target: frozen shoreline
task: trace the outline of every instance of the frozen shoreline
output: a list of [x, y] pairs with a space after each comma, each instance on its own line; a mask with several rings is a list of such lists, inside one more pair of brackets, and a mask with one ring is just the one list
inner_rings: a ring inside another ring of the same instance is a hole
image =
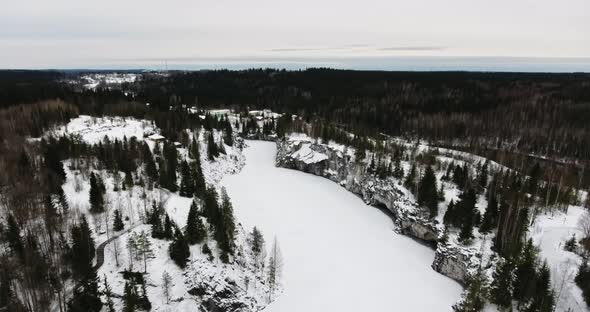
[[417, 243], [410, 238], [394, 232], [392, 219], [377, 209], [367, 206], [361, 199], [327, 179], [292, 170], [274, 167], [276, 147], [272, 142], [248, 141], [249, 146], [244, 152], [248, 161], [240, 174], [225, 177], [223, 181], [234, 204], [236, 216], [246, 227], [259, 226], [269, 243], [276, 234], [282, 249], [285, 261], [284, 276], [284, 293], [268, 307], [267, 311], [357, 311], [361, 310], [384, 311], [394, 308], [406, 311], [450, 311], [452, 304], [459, 299], [462, 289], [458, 283], [432, 270], [430, 266], [434, 253], [432, 249]]

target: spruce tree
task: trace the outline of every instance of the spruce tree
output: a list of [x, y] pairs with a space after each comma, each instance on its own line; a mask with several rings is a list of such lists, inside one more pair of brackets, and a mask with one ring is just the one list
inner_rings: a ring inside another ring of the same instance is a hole
[[537, 272], [535, 282], [533, 300], [531, 306], [531, 311], [547, 312], [553, 312], [555, 304], [555, 296], [551, 285], [551, 281], [549, 268], [545, 260]]
[[512, 286], [513, 282], [512, 277], [512, 272], [513, 266], [510, 260], [501, 260], [497, 265], [494, 273], [490, 291], [490, 301], [495, 304], [501, 307], [506, 308], [510, 306], [512, 301]]
[[93, 239], [85, 216], [83, 216], [80, 221], [80, 225], [74, 225], [71, 230], [72, 243], [71, 252], [71, 256], [73, 263], [74, 271], [81, 276], [83, 276], [92, 270], [92, 263], [95, 253], [94, 239]]
[[219, 248], [221, 249], [222, 253], [220, 257], [222, 261], [226, 263], [229, 262], [229, 255], [233, 253], [234, 239], [235, 223], [233, 213], [233, 208], [227, 193], [223, 187], [222, 194], [221, 217], [218, 224], [215, 225], [216, 240], [218, 241]]
[[195, 196], [202, 197], [203, 197], [205, 192], [206, 192], [206, 183], [203, 175], [201, 166], [200, 162], [196, 162], [192, 164], [191, 169], [191, 174], [193, 178], [194, 184], [194, 190]]
[[145, 141], [142, 147], [143, 160], [144, 164], [144, 170], [146, 174], [149, 178], [151, 182], [154, 182], [158, 180], [158, 170], [151, 151], [148, 144]]
[[194, 183], [193, 178], [191, 175], [191, 170], [186, 160], [183, 160], [181, 164], [181, 183], [180, 188], [179, 195], [185, 197], [192, 197], [194, 193], [195, 184]]
[[121, 214], [120, 210], [116, 209], [114, 212], [114, 216], [113, 229], [115, 231], [120, 231], [124, 229], [124, 225]]
[[456, 221], [455, 204], [454, 200], [451, 199], [451, 200], [448, 205], [447, 209], [443, 218], [443, 223], [448, 226], [452, 225], [456, 227]]
[[218, 146], [217, 145], [214, 138], [213, 131], [211, 131], [208, 138], [207, 145], [207, 156], [210, 161], [212, 161], [217, 157], [219, 156]]
[[462, 242], [468, 242], [472, 237], [473, 239], [473, 223], [469, 221], [464, 221], [461, 226], [460, 232], [459, 235], [459, 240]]
[[418, 190], [418, 203], [426, 207], [429, 212], [430, 218], [434, 218], [438, 213], [438, 198], [436, 182], [436, 178], [433, 170], [431, 166], [427, 166], [425, 173], [420, 182]]
[[101, 311], [103, 303], [102, 303], [98, 289], [98, 278], [94, 271], [89, 271], [88, 276], [85, 280], [82, 287], [75, 287], [73, 297], [68, 306], [68, 311], [75, 312], [97, 312]]
[[104, 205], [104, 187], [101, 181], [99, 176], [95, 175], [92, 171], [90, 178], [90, 204], [91, 206], [90, 211], [94, 213], [99, 213], [103, 212], [105, 208]]
[[24, 258], [24, 245], [21, 236], [21, 229], [13, 215], [9, 214], [7, 223], [6, 238], [8, 245], [14, 254], [15, 254], [23, 260]]
[[474, 277], [472, 277], [468, 283], [466, 294], [462, 301], [458, 304], [453, 307], [453, 310], [457, 312], [477, 312], [482, 311], [485, 305], [487, 293], [486, 283], [486, 279], [484, 274], [479, 270]]
[[480, 229], [479, 229], [481, 233], [488, 233], [492, 230], [496, 228], [498, 220], [497, 221], [498, 215], [498, 205], [495, 194], [492, 194], [488, 202], [488, 205], [485, 211]]
[[164, 145], [164, 151], [166, 162], [166, 174], [168, 175], [166, 180], [167, 184], [167, 188], [172, 192], [176, 192], [178, 190], [177, 179], [178, 155], [177, 150], [173, 143], [170, 142]]
[[189, 210], [185, 232], [186, 239], [188, 243], [192, 245], [194, 244], [201, 243], [206, 237], [207, 233], [204, 225], [198, 214], [198, 208], [194, 200], [191, 205]]
[[398, 179], [402, 179], [404, 176], [404, 172], [399, 158], [396, 158], [395, 163], [393, 174], [393, 176], [397, 178]]
[[579, 268], [576, 276], [575, 281], [578, 286], [582, 290], [582, 294], [585, 301], [587, 305], [590, 304], [590, 268], [588, 265], [588, 260], [585, 256]]
[[107, 311], [110, 312], [115, 312], [114, 303], [112, 299], [112, 290], [107, 280], [106, 273], [103, 279], [103, 294], [105, 295], [106, 299]]
[[123, 311], [126, 312], [135, 312], [136, 310], [136, 306], [137, 302], [134, 286], [132, 285], [127, 281], [126, 280], [124, 288], [123, 301]]
[[224, 136], [223, 140], [225, 144], [229, 146], [233, 146], [233, 132], [232, 127], [230, 122], [226, 118], [225, 127]]
[[479, 186], [481, 189], [485, 189], [487, 185], [488, 178], [488, 174], [489, 160], [486, 159], [485, 163], [482, 165], [478, 173], [478, 182]]
[[514, 292], [514, 298], [518, 301], [523, 302], [533, 297], [535, 285], [537, 258], [537, 251], [532, 242], [533, 241], [529, 239], [524, 248], [516, 264], [514, 286], [513, 284]]
[[181, 268], [185, 268], [190, 255], [190, 251], [189, 246], [182, 233], [177, 227], [175, 230], [174, 237], [173, 241], [169, 244], [169, 254], [172, 260]]
[[166, 214], [164, 224], [163, 232], [162, 237], [166, 239], [173, 239], [174, 233], [174, 226], [168, 214]]
[[456, 214], [458, 217], [461, 230], [459, 235], [460, 241], [466, 242], [474, 236], [472, 235], [474, 224], [474, 220], [477, 215], [475, 206], [476, 200], [476, 194], [473, 189], [469, 189], [460, 194], [460, 201], [456, 205]]
[[416, 168], [415, 164], [412, 164], [412, 166], [408, 175], [405, 180], [404, 185], [409, 191], [413, 193], [415, 189], [415, 183], [417, 173], [416, 172]]

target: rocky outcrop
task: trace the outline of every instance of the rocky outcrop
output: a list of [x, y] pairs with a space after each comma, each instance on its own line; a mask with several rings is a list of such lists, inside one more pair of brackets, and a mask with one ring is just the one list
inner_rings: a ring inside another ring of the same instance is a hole
[[435, 256], [432, 266], [436, 271], [460, 282], [464, 283], [477, 264], [474, 260], [475, 253], [469, 248], [455, 245], [437, 244], [438, 239], [442, 234], [443, 227], [437, 221], [428, 218], [428, 212], [417, 205], [412, 195], [394, 178], [380, 179], [374, 174], [366, 170], [366, 164], [354, 160], [353, 153], [343, 146], [319, 144], [305, 137], [292, 137], [277, 141], [277, 154], [275, 162], [276, 166], [298, 170], [327, 178], [341, 185], [351, 192], [361, 197], [365, 203], [382, 209], [392, 217], [397, 229], [400, 233], [420, 240], [436, 248]]

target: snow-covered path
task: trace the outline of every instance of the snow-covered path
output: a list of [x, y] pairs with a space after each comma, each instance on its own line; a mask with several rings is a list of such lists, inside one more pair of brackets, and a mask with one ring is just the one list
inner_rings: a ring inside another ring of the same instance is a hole
[[459, 284], [433, 271], [430, 267], [435, 252], [404, 236], [394, 233], [392, 220], [379, 210], [365, 205], [361, 199], [329, 180], [300, 172], [274, 167], [275, 143], [248, 141], [249, 148], [245, 149], [246, 165], [241, 173], [227, 177], [221, 182], [226, 186], [233, 203], [237, 219], [249, 229], [256, 224], [263, 232], [269, 246], [272, 242], [272, 237], [276, 235], [284, 257], [283, 284], [285, 289], [282, 295], [265, 310], [271, 312], [310, 311], [451, 311], [451, 306], [460, 296], [461, 288]]

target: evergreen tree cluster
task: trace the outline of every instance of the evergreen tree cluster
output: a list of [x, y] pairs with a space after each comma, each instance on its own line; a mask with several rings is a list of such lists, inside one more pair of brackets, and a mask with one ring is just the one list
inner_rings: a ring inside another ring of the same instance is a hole
[[575, 278], [575, 281], [578, 286], [582, 290], [582, 294], [587, 305], [590, 305], [590, 269], [588, 265], [588, 260], [586, 256], [583, 260], [579, 268]]
[[137, 273], [133, 272], [129, 272], [125, 274], [127, 281], [125, 282], [123, 298], [123, 312], [150, 311], [152, 306], [150, 301], [147, 295], [146, 287], [146, 283], [145, 279], [142, 274]]
[[106, 189], [103, 181], [99, 174], [92, 172], [90, 176], [90, 189], [89, 193], [90, 199], [89, 198], [90, 204], [90, 211], [94, 213], [99, 213], [104, 212], [105, 208], [105, 197]]

